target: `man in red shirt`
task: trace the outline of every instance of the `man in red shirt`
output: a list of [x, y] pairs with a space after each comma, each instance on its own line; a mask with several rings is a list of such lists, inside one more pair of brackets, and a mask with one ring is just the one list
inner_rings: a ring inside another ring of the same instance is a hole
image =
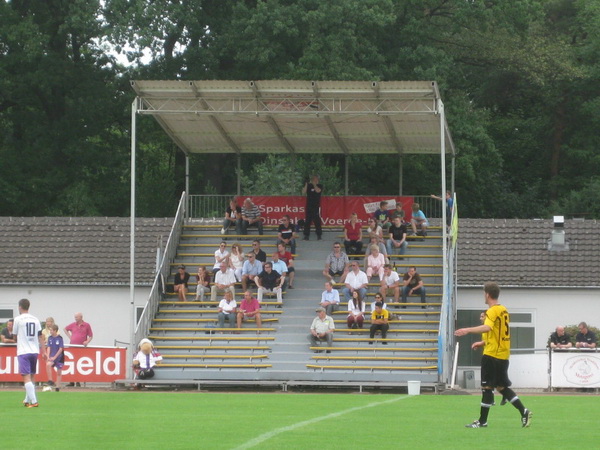
[[[64, 328], [64, 332], [70, 339], [70, 345], [80, 345], [87, 346], [91, 341], [93, 337], [93, 333], [91, 327], [89, 323], [83, 321], [82, 313], [78, 312], [74, 316], [75, 321]], [[80, 386], [79, 382], [76, 383], [72, 382], [66, 386]]]
[[257, 327], [260, 328], [262, 327], [260, 311], [260, 305], [257, 299], [252, 297], [251, 291], [247, 291], [244, 293], [244, 297], [237, 312], [237, 328], [241, 328], [243, 318], [244, 319], [255, 318]]
[[89, 323], [83, 321], [82, 313], [76, 313], [74, 316], [75, 321], [64, 328], [64, 332], [70, 339], [71, 345], [80, 345], [87, 346], [91, 341], [93, 337], [93, 333], [91, 327]]
[[288, 273], [289, 281], [288, 288], [293, 290], [293, 285], [295, 274], [294, 261], [292, 253], [286, 251], [285, 245], [283, 243], [279, 243], [277, 247], [278, 248], [279, 258], [281, 260], [285, 263], [288, 269]]

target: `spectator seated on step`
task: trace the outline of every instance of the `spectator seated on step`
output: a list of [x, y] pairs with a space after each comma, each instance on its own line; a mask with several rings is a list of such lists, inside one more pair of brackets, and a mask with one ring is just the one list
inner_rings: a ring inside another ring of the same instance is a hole
[[280, 307], [282, 303], [282, 287], [285, 281], [285, 277], [273, 270], [271, 262], [267, 262], [264, 266], [264, 270], [255, 278], [255, 282], [258, 287], [258, 301], [262, 304], [264, 293], [275, 293]]
[[377, 245], [373, 245], [370, 249], [370, 253], [367, 259], [367, 264], [366, 273], [369, 283], [371, 279], [375, 274], [379, 277], [379, 281], [383, 279], [384, 267], [387, 261], [384, 254], [380, 253]]
[[[287, 282], [288, 270], [286, 263], [282, 260], [281, 260], [279, 256], [279, 252], [275, 252], [272, 256], [272, 269], [278, 273], [285, 278]], [[286, 286], [285, 281], [281, 289], [285, 290]]]
[[411, 224], [412, 230], [414, 235], [423, 236], [427, 236], [427, 230], [429, 223], [424, 213], [420, 209], [420, 205], [417, 203], [412, 203], [412, 213]]
[[255, 255], [257, 260], [261, 262], [264, 266], [264, 264], [267, 260], [267, 256], [265, 252], [261, 249], [261, 244], [260, 240], [256, 239], [252, 242], [252, 251]]
[[374, 297], [374, 301], [371, 303], [370, 308], [370, 312], [372, 313], [376, 310], [376, 305], [378, 302], [382, 304], [382, 309], [387, 310], [388, 310], [388, 307], [385, 301], [385, 297], [383, 297], [381, 293], [376, 293]]
[[368, 223], [368, 227], [366, 232], [368, 236], [369, 240], [369, 244], [365, 253], [367, 257], [370, 253], [370, 245], [377, 245], [381, 253], [387, 256], [387, 250], [385, 245], [385, 241], [383, 237], [383, 231], [381, 226], [377, 224], [376, 220], [372, 218], [369, 218]]
[[185, 301], [187, 300], [186, 296], [188, 292], [188, 283], [190, 278], [190, 274], [186, 271], [185, 265], [181, 265], [178, 268], [178, 272], [174, 276], [174, 292], [178, 294], [179, 301]]
[[224, 328], [225, 320], [228, 320], [230, 328], [234, 328], [235, 324], [237, 309], [237, 304], [232, 295], [231, 291], [225, 291], [224, 298], [219, 302], [217, 318], [218, 318], [218, 328]]
[[331, 315], [339, 309], [340, 299], [338, 290], [334, 289], [332, 282], [328, 281], [325, 284], [325, 289], [322, 293], [320, 305], [322, 307], [326, 310], [327, 315]]
[[210, 285], [211, 277], [209, 273], [204, 266], [200, 265], [196, 276], [197, 280], [196, 294], [195, 301], [205, 301], [205, 295], [210, 292]]
[[223, 262], [229, 266], [229, 260], [230, 254], [228, 250], [226, 249], [227, 245], [226, 241], [222, 241], [219, 246], [219, 247], [214, 253], [214, 257], [215, 261], [213, 267], [213, 277], [220, 269]]
[[389, 263], [384, 266], [384, 274], [380, 284], [380, 288], [379, 292], [384, 300], [391, 292], [394, 298], [394, 302], [399, 302], [400, 296], [400, 279], [398, 274]]
[[421, 277], [417, 272], [415, 267], [411, 266], [408, 270], [403, 276], [402, 299], [402, 303], [407, 303], [407, 296], [414, 295], [420, 295], [421, 299], [421, 303], [423, 304], [422, 308], [425, 309], [426, 297], [426, 290], [424, 286], [424, 283]]
[[348, 255], [360, 255], [363, 253], [362, 249], [363, 245], [362, 240], [362, 225], [358, 221], [358, 217], [357, 213], [352, 213], [349, 221], [344, 226], [344, 242], [345, 250]]
[[381, 201], [378, 210], [376, 210], [372, 217], [379, 223], [381, 227], [385, 230], [391, 226], [391, 222], [390, 213], [387, 207], [389, 202], [385, 201]]
[[235, 230], [237, 235], [242, 234], [242, 211], [241, 207], [237, 203], [236, 198], [232, 198], [226, 210], [225, 216], [221, 230], [221, 234], [226, 234], [229, 228], [233, 223], [235, 226]]
[[288, 288], [293, 290], [293, 286], [295, 275], [295, 271], [293, 254], [287, 251], [283, 243], [279, 243], [277, 246], [279, 255], [279, 259], [283, 261], [286, 264], [288, 272]]
[[333, 245], [333, 250], [326, 259], [323, 274], [330, 282], [335, 282], [334, 277], [336, 276], [340, 276], [340, 282], [344, 283], [346, 277], [349, 271], [350, 262], [346, 253], [342, 251], [340, 242], [335, 242]]
[[238, 282], [240, 282], [242, 278], [242, 272], [243, 264], [245, 259], [243, 251], [239, 243], [232, 243], [231, 252], [229, 258], [229, 267], [234, 270], [235, 275]]
[[[328, 347], [332, 347], [333, 335], [335, 328], [334, 320], [326, 314], [326, 309], [319, 307], [315, 310], [318, 316], [314, 318], [310, 328], [310, 333], [308, 337], [312, 347], [320, 346], [320, 342], [326, 342]], [[316, 350], [314, 351], [317, 353], [320, 351]], [[326, 353], [330, 353], [329, 349]]]
[[140, 342], [136, 353], [133, 358], [133, 366], [136, 379], [144, 380], [153, 378], [155, 374], [153, 368], [162, 362], [162, 356], [155, 349], [152, 342], [148, 339], [144, 337]]
[[358, 291], [354, 291], [351, 298], [348, 303], [348, 308], [347, 325], [349, 329], [363, 328], [365, 309], [365, 301], [361, 297]]
[[257, 299], [253, 297], [250, 291], [244, 291], [244, 299], [242, 300], [237, 312], [237, 328], [242, 328], [242, 321], [251, 319], [255, 319], [257, 328], [261, 328], [262, 326], [260, 310], [260, 303]]
[[245, 292], [248, 287], [248, 283], [250, 282], [254, 283], [254, 279], [262, 272], [263, 268], [263, 264], [257, 260], [255, 252], [250, 252], [247, 254], [247, 258], [242, 267], [242, 288]]
[[395, 217], [392, 224], [389, 229], [389, 235], [388, 239], [386, 243], [387, 255], [390, 256], [394, 254], [398, 254], [402, 255], [405, 253], [407, 246], [407, 240], [406, 242], [407, 232], [406, 225], [402, 223], [401, 218], [399, 217]]
[[216, 302], [217, 298], [217, 294], [221, 292], [224, 293], [227, 291], [231, 292], [232, 298], [235, 298], [235, 286], [236, 280], [235, 275], [233, 269], [229, 268], [226, 263], [222, 263], [221, 266], [220, 271], [216, 274], [214, 283], [211, 289], [211, 301]]
[[289, 215], [284, 215], [278, 229], [278, 237], [277, 244], [281, 243], [285, 246], [289, 246], [292, 254], [296, 254], [296, 237], [297, 239], [296, 229], [295, 225], [292, 223]]
[[391, 222], [393, 223], [393, 218], [394, 220], [397, 216], [401, 219], [401, 223], [405, 223], [405, 213], [403, 209], [403, 205], [400, 201], [396, 201], [396, 208], [395, 210], [391, 212], [390, 217]]
[[243, 205], [242, 212], [242, 234], [246, 235], [249, 227], [257, 227], [259, 235], [263, 235], [263, 224], [264, 218], [262, 218], [258, 206], [254, 204], [250, 198], [246, 198]]
[[361, 298], [365, 298], [367, 291], [368, 281], [366, 273], [360, 270], [358, 262], [354, 261], [351, 264], [351, 270], [347, 275], [345, 281], [345, 287], [343, 291], [346, 301], [349, 301], [354, 291], [359, 291]]
[[[388, 318], [389, 320], [389, 312], [381, 307], [383, 306], [381, 302], [375, 302], [375, 309], [372, 313], [371, 317], [370, 336], [371, 341], [368, 342], [371, 346], [373, 343], [372, 339], [374, 338], [377, 331], [380, 331], [383, 339], [387, 339], [387, 333], [389, 329]], [[382, 344], [387, 346], [387, 342], [383, 341]]]

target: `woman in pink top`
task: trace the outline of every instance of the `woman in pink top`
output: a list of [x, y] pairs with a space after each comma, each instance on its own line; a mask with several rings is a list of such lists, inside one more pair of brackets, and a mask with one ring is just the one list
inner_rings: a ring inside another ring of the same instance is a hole
[[370, 254], [367, 258], [367, 268], [366, 272], [368, 280], [370, 281], [372, 276], [376, 273], [381, 281], [383, 278], [384, 270], [384, 266], [386, 263], [384, 255], [380, 253], [379, 249], [377, 245], [372, 245], [370, 248]]

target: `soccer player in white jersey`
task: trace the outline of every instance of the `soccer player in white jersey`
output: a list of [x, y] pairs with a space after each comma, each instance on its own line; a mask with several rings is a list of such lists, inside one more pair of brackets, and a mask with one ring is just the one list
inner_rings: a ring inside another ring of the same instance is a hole
[[35, 317], [29, 314], [30, 301], [27, 299], [21, 299], [18, 304], [18, 308], [20, 315], [14, 319], [13, 333], [17, 340], [17, 353], [19, 369], [23, 379], [26, 396], [23, 402], [24, 406], [30, 408], [39, 407], [35, 391], [34, 379], [37, 369], [37, 364], [38, 356], [41, 352], [43, 358], [46, 357], [45, 341], [42, 332], [40, 321]]

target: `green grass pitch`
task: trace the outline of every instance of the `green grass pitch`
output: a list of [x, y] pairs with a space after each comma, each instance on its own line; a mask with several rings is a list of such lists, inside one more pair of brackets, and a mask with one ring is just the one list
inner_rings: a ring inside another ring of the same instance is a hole
[[597, 396], [549, 396], [521, 395], [525, 405], [534, 413], [531, 428], [521, 429], [519, 413], [511, 405], [499, 406], [500, 397], [496, 397], [497, 405], [491, 409], [488, 429], [468, 429], [463, 426], [478, 417], [480, 395], [428, 395], [414, 396], [383, 394], [345, 394], [152, 392], [38, 392], [39, 408], [22, 408], [23, 391], [10, 390], [0, 393], [3, 412], [2, 441], [10, 448], [45, 449], [51, 448], [154, 449], [239, 449], [246, 448], [269, 449], [303, 449], [322, 448], [333, 449], [462, 448], [542, 449], [553, 448], [594, 448], [598, 445], [597, 420], [600, 415], [600, 403]]

